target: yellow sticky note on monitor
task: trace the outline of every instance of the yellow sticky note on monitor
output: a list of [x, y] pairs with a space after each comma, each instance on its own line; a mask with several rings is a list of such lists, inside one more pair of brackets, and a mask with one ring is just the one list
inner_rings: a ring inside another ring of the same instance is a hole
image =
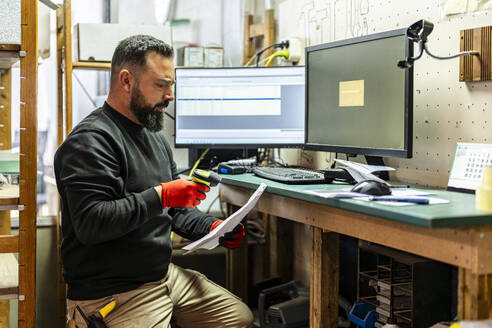
[[364, 80], [356, 80], [352, 81], [339, 81], [339, 107], [345, 107], [364, 106]]

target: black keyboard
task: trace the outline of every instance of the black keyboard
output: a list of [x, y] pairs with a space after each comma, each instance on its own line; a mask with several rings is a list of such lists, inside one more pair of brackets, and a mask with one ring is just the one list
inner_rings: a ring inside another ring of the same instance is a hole
[[298, 168], [274, 167], [257, 167], [253, 169], [253, 173], [258, 176], [267, 179], [287, 184], [315, 184], [326, 183], [325, 180], [324, 173], [314, 170]]

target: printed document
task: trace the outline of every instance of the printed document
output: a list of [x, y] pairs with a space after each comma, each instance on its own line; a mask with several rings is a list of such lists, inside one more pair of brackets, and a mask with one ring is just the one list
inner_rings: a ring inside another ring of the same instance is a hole
[[205, 236], [198, 240], [182, 248], [187, 251], [185, 255], [190, 253], [197, 249], [201, 248], [208, 249], [213, 249], [219, 245], [219, 238], [228, 232], [232, 231], [242, 220], [254, 207], [267, 186], [263, 182], [253, 194], [245, 205], [222, 222], [213, 230]]

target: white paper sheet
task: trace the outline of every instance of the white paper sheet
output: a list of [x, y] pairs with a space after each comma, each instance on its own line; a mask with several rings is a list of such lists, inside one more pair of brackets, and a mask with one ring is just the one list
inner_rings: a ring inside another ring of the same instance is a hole
[[[344, 188], [339, 190], [333, 191], [335, 190], [326, 190], [322, 189], [314, 190], [308, 190], [305, 192], [312, 194], [325, 198], [351, 198], [368, 197], [368, 195], [352, 192], [351, 193], [350, 188]], [[392, 191], [392, 195], [397, 197], [424, 196], [432, 194], [427, 191], [423, 191], [410, 188], [393, 188]]]
[[348, 167], [352, 167], [360, 172], [365, 174], [370, 173], [381, 171], [394, 171], [395, 169], [389, 166], [385, 166], [371, 165], [348, 161], [339, 159], [335, 159], [335, 161]]
[[[345, 198], [350, 198], [358, 200], [373, 201], [372, 197], [364, 194], [352, 192], [348, 189], [339, 190], [335, 191], [331, 190], [309, 190], [305, 192], [316, 195], [325, 198], [336, 198], [340, 199]], [[429, 200], [429, 205], [450, 203], [450, 201], [445, 199], [434, 197], [422, 197], [432, 194], [426, 191], [421, 191], [413, 189], [398, 189], [392, 189], [392, 195], [386, 197], [403, 198], [407, 197], [416, 198], [421, 197]], [[385, 201], [374, 201], [381, 204], [392, 206], [403, 206], [416, 205], [418, 204], [407, 202]]]
[[242, 220], [254, 207], [264, 191], [268, 185], [262, 183], [249, 199], [247, 203], [238, 210], [226, 219], [213, 230], [205, 236], [198, 240], [182, 248], [187, 251], [185, 255], [190, 253], [197, 249], [201, 248], [206, 249], [213, 249], [219, 245], [219, 238], [228, 232], [232, 231]]
[[365, 180], [375, 180], [382, 183], [386, 184], [388, 183], [371, 173], [381, 171], [391, 171], [396, 169], [388, 166], [384, 166], [370, 165], [338, 159], [335, 159], [335, 161], [345, 166], [344, 168], [351, 174], [355, 181], [359, 182]]
[[472, 12], [492, 9], [492, 0], [441, 0], [439, 4], [443, 15], [444, 16], [467, 13], [468, 12]]
[[305, 192], [319, 196], [325, 198], [350, 198], [363, 197], [367, 195], [353, 192], [350, 192], [350, 188], [345, 190], [339, 190], [335, 191], [331, 190], [308, 190]]

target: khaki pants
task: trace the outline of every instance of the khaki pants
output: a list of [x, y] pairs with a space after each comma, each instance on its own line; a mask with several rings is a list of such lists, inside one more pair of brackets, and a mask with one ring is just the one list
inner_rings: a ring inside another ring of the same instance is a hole
[[[170, 327], [170, 320], [173, 315], [181, 328], [247, 328], [252, 327], [253, 316], [248, 307], [238, 298], [225, 289], [212, 282], [199, 272], [181, 268], [171, 263], [166, 277], [159, 281], [145, 284], [134, 290], [112, 296], [116, 300], [116, 306], [104, 320], [108, 328], [149, 328], [153, 327], [166, 328]], [[87, 326], [82, 317], [75, 309], [76, 304], [80, 307], [87, 317], [94, 313], [109, 302], [111, 296], [94, 300], [79, 301], [67, 300], [67, 317], [74, 320], [77, 327], [82, 328]]]

